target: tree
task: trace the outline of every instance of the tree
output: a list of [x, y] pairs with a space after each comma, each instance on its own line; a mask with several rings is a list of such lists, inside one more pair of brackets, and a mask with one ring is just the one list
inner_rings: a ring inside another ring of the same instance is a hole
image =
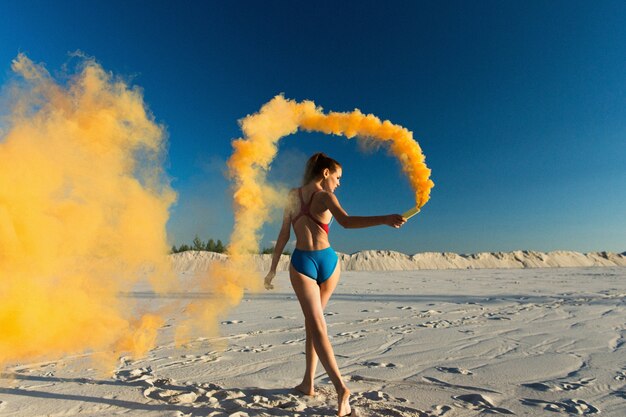
[[191, 250], [191, 249], [188, 245], [184, 244], [182, 245], [178, 248], [178, 252], [182, 252]]
[[192, 243], [193, 243], [193, 250], [199, 251], [204, 250], [205, 246], [204, 242], [203, 241], [199, 239], [198, 235], [196, 235]]
[[205, 250], [213, 252], [216, 252], [216, 245], [213, 239], [209, 239], [209, 240], [207, 243], [206, 248]]
[[172, 253], [177, 253], [178, 251], [175, 245], [172, 245], [171, 252]]
[[218, 239], [216, 244], [215, 247], [215, 252], [219, 253], [223, 253], [225, 250], [223, 243]]

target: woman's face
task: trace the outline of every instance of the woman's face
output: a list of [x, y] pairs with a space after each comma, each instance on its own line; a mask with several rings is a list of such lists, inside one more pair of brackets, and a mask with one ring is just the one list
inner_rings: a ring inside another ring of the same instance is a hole
[[322, 183], [324, 190], [334, 193], [335, 189], [340, 186], [340, 181], [342, 174], [342, 167], [338, 167], [333, 173], [329, 170], [324, 173], [325, 177]]

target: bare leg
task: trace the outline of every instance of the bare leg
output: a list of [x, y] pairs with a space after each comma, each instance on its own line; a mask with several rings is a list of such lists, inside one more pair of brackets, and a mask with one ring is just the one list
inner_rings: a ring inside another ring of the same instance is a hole
[[306, 395], [312, 396], [315, 395], [314, 385], [314, 381], [318, 358], [313, 345], [310, 326], [305, 321], [306, 335], [305, 354], [306, 352], [306, 364], [305, 373], [302, 381], [295, 389]]
[[[314, 395], [314, 381], [318, 359], [313, 342], [310, 325], [305, 320], [306, 336], [306, 343], [305, 347], [306, 357], [306, 364], [305, 373], [301, 384], [295, 387], [295, 389], [307, 395]], [[335, 270], [330, 278], [320, 285], [320, 299], [322, 307], [322, 310], [325, 310], [327, 304], [339, 281], [340, 273], [340, 266], [338, 262]]]
[[[333, 350], [328, 337], [326, 324], [323, 313], [322, 300], [322, 291], [321, 287], [317, 285], [316, 281], [299, 273], [290, 264], [290, 276], [292, 285], [299, 301], [305, 317], [305, 326], [309, 328], [314, 350], [326, 371], [334, 386], [338, 395], [338, 416], [348, 415], [351, 411], [349, 403], [349, 391], [343, 381], [337, 365]], [[335, 278], [335, 287], [339, 272], [337, 268], [329, 280]]]

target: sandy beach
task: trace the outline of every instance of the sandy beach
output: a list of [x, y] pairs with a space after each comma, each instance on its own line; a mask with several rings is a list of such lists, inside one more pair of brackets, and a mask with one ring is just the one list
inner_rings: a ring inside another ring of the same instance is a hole
[[[626, 410], [625, 300], [626, 294], [626, 269], [622, 267], [381, 271], [346, 271], [325, 312], [329, 333], [342, 372], [353, 394], [351, 403], [361, 416], [469, 416], [488, 414], [509, 414], [534, 416], [585, 415], [623, 416]], [[303, 320], [286, 272], [278, 272], [275, 290], [245, 297], [242, 303], [221, 322], [221, 337], [210, 339], [197, 334], [187, 346], [175, 347], [172, 332], [187, 301], [207, 294], [183, 292], [159, 295], [141, 290], [120, 296], [137, 298], [138, 302], [155, 304], [181, 300], [180, 315], [173, 314], [160, 332], [157, 347], [141, 360], [122, 359], [112, 376], [96, 371], [88, 354], [47, 362], [12, 365], [3, 372], [0, 393], [0, 416], [99, 416], [122, 415], [163, 416], [334, 416], [336, 402], [332, 387], [319, 365], [315, 398], [301, 395], [291, 388], [300, 382], [304, 365], [304, 337]]]

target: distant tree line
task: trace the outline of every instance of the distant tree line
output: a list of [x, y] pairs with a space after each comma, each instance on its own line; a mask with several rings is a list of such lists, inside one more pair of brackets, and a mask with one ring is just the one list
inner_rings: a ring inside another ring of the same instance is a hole
[[[178, 247], [174, 244], [171, 249], [171, 253], [178, 253], [192, 250], [195, 251], [207, 251], [219, 253], [224, 253], [226, 248], [225, 247], [221, 240], [214, 241], [212, 238], [205, 242], [201, 240], [198, 235], [196, 235], [191, 245], [183, 244]], [[261, 252], [263, 254], [273, 254], [274, 250], [274, 247], [264, 247]], [[292, 253], [289, 251], [284, 251], [283, 254], [289, 255]]]
[[206, 243], [203, 241], [196, 235], [191, 245], [183, 244], [177, 248], [174, 244], [171, 249], [171, 253], [178, 253], [187, 251], [191, 250], [198, 251], [207, 251], [219, 253], [224, 253], [225, 247], [221, 240], [214, 241], [213, 239], [209, 239]]
[[[273, 254], [274, 252], [275, 247], [273, 246], [271, 247], [266, 247], [262, 249], [261, 254]], [[291, 252], [287, 250], [284, 250], [283, 253], [285, 255], [291, 255]]]

